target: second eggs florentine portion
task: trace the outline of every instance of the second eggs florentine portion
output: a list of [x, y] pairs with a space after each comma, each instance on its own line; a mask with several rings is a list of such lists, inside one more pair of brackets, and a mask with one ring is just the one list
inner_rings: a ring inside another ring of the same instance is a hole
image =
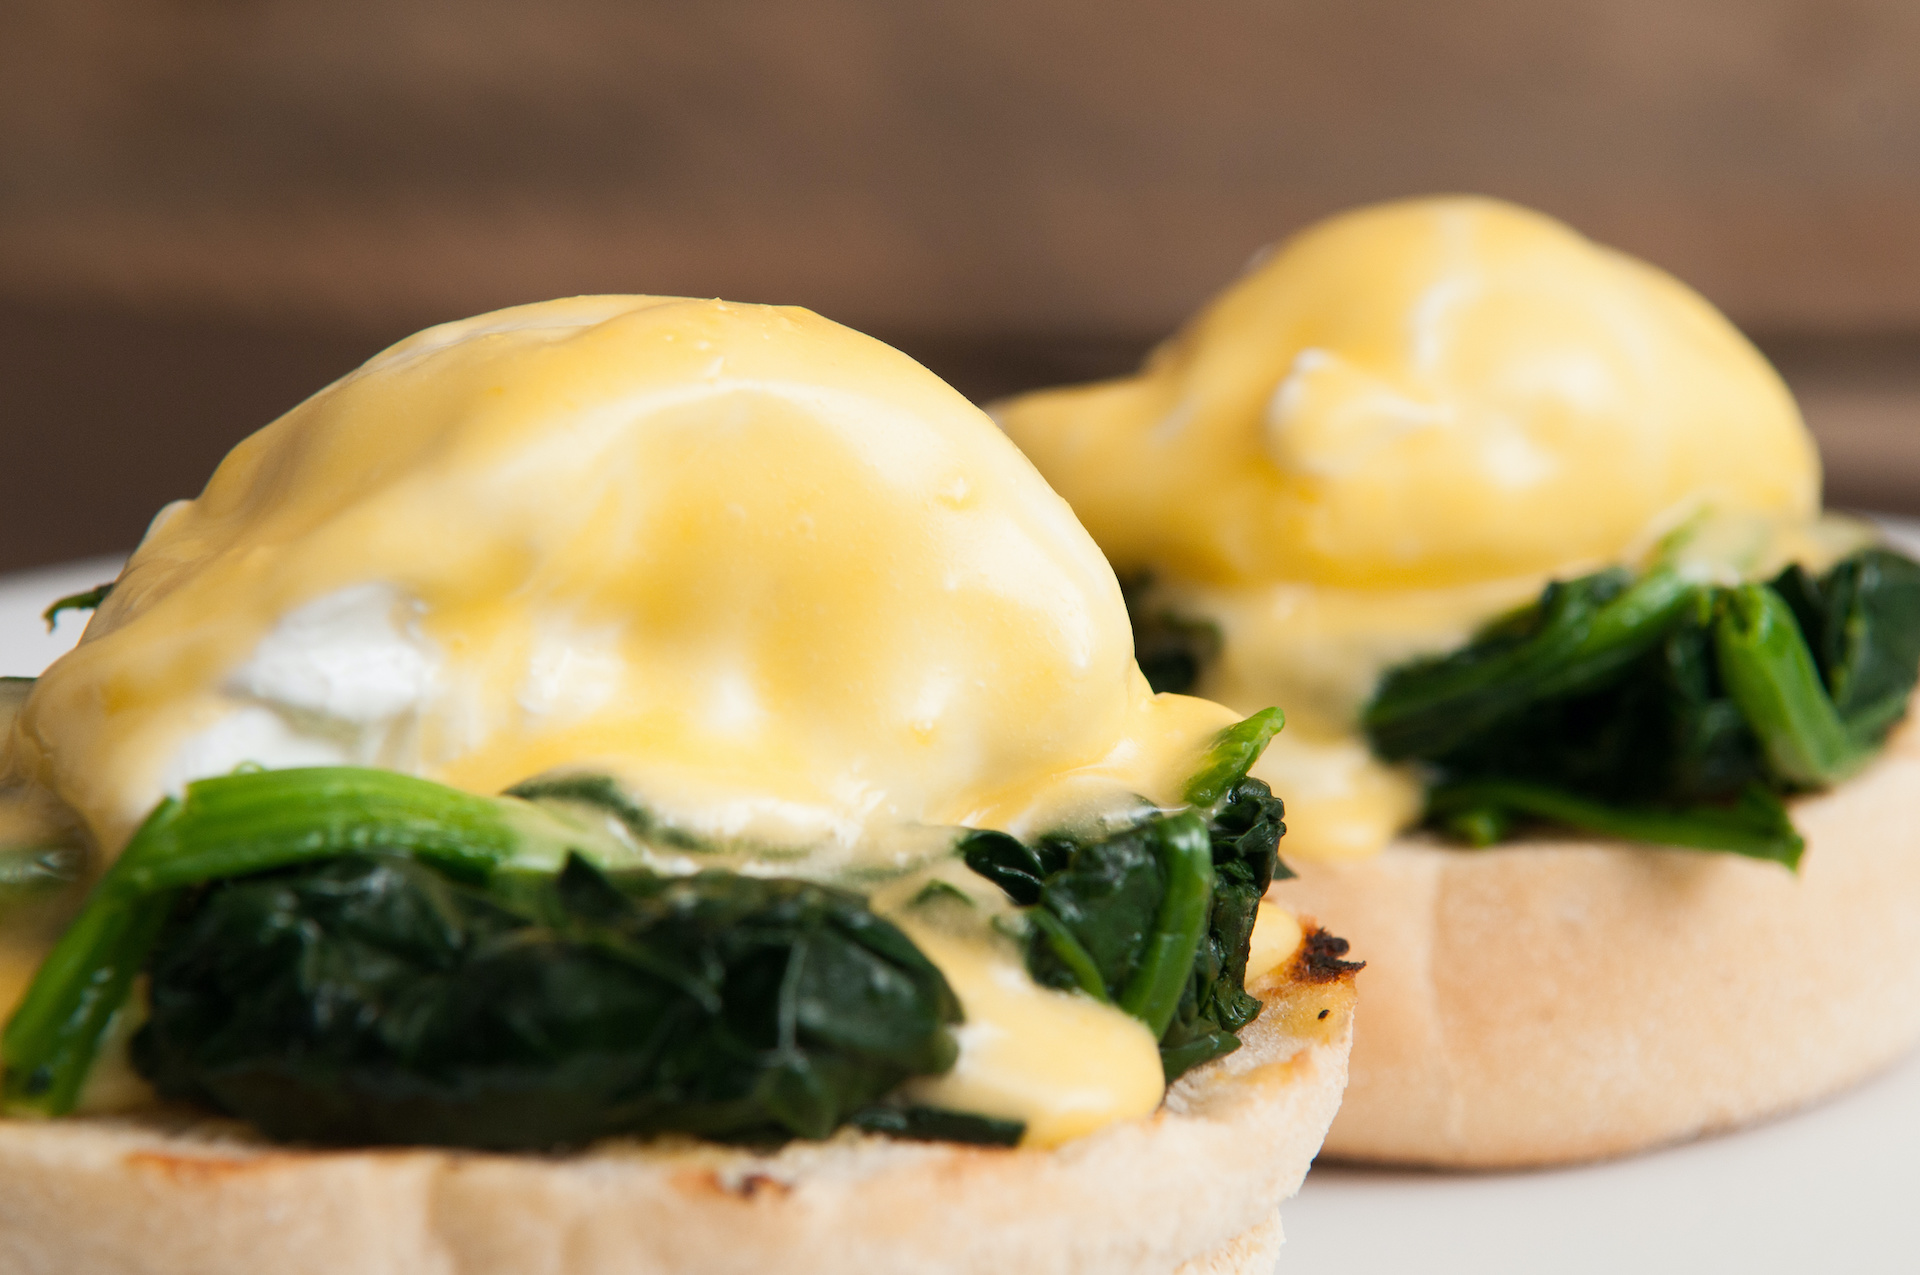
[[1260, 260], [1129, 379], [1027, 395], [995, 409], [1004, 427], [1073, 506], [1123, 576], [1152, 576], [1139, 602], [1142, 613], [1201, 618], [1217, 626], [1222, 642], [1194, 690], [1237, 708], [1278, 703], [1291, 725], [1256, 771], [1289, 800], [1289, 854], [1335, 858], [1370, 854], [1419, 815], [1421, 792], [1412, 775], [1376, 762], [1354, 729], [1358, 714], [1386, 667], [1457, 648], [1486, 620], [1536, 597], [1545, 581], [1636, 558], [1689, 519], [1711, 516], [1694, 541], [1695, 570], [1752, 575], [1788, 559], [1818, 563], [1849, 537], [1818, 520], [1819, 460], [1787, 388], [1756, 350], [1706, 300], [1655, 268], [1592, 243], [1550, 218], [1490, 199], [1416, 199], [1359, 210], [1314, 226]]
[[[11, 769], [73, 807], [109, 860], [163, 796], [236, 767], [378, 766], [489, 794], [539, 775], [609, 775], [669, 831], [714, 846], [808, 856], [810, 872], [891, 871], [928, 860], [929, 843], [961, 824], [1024, 834], [1128, 820], [1148, 801], [1176, 807], [1207, 746], [1236, 715], [1206, 700], [1153, 695], [1134, 664], [1127, 613], [1111, 569], [1067, 506], [979, 411], [903, 354], [802, 310], [647, 297], [589, 297], [522, 307], [428, 330], [390, 349], [234, 449], [199, 498], [163, 510], [77, 649], [49, 668], [16, 720]], [[951, 1076], [951, 1104], [1026, 1121], [1031, 1139], [1050, 1143], [1154, 1108], [1163, 1087], [1154, 1035], [1118, 1009], [1033, 986], [1017, 958], [981, 949], [944, 960], [981, 1039]], [[1084, 1064], [1054, 1080], [989, 1047], [995, 1033], [1055, 1035]], [[1074, 1001], [1054, 1016], [1028, 1002]]]

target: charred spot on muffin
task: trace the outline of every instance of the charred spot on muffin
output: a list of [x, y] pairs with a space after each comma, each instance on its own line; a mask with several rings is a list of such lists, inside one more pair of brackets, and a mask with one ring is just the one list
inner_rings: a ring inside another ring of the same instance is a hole
[[1296, 963], [1296, 975], [1302, 981], [1312, 983], [1325, 983], [1341, 980], [1365, 968], [1365, 961], [1348, 961], [1343, 959], [1350, 950], [1349, 942], [1317, 926], [1312, 926], [1306, 930]]

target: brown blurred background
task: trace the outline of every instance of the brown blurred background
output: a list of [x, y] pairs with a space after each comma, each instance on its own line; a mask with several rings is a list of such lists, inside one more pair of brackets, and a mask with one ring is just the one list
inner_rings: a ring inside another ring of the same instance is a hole
[[1855, 507], [1920, 510], [1920, 4], [1912, 0], [1332, 0], [813, 0], [809, 3], [663, 0], [0, 0], [0, 570], [129, 547], [160, 502], [195, 492], [224, 448], [388, 342], [428, 322], [567, 292], [648, 291], [801, 303], [896, 342], [974, 396], [1121, 370], [1267, 241], [1355, 201], [1438, 190], [1480, 190], [1537, 205], [1680, 274], [1729, 311], [1789, 374], [1827, 451], [1830, 500]]

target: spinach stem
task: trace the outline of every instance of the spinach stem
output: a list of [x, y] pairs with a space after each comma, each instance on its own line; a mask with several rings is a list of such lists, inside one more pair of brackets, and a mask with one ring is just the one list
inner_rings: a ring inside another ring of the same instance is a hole
[[91, 611], [98, 609], [104, 602], [115, 586], [115, 582], [109, 582], [85, 591], [59, 598], [42, 613], [42, 617], [50, 633], [54, 631], [60, 614], [68, 610]]
[[1758, 738], [1773, 770], [1787, 782], [1806, 787], [1827, 786], [1857, 771], [1873, 755], [1849, 731], [1828, 694], [1790, 606], [1774, 589], [1760, 583], [1728, 590], [1713, 631], [1721, 677], [1727, 691]]
[[1104, 1003], [1112, 1002], [1094, 958], [1063, 923], [1043, 906], [1031, 908], [1026, 914], [1051, 950], [1067, 968], [1082, 991]]
[[1184, 802], [1202, 809], [1211, 808], [1244, 778], [1270, 742], [1284, 727], [1284, 713], [1278, 707], [1268, 707], [1221, 731], [1215, 738], [1200, 769], [1189, 782], [1183, 794]]
[[1211, 845], [1205, 822], [1191, 811], [1163, 820], [1155, 826], [1155, 850], [1165, 872], [1165, 891], [1139, 965], [1118, 1000], [1119, 1007], [1144, 1022], [1156, 1040], [1163, 1036], [1179, 1004], [1210, 917], [1214, 879]]
[[1761, 784], [1748, 788], [1734, 807], [1702, 805], [1679, 809], [1636, 807], [1589, 799], [1545, 785], [1521, 781], [1492, 779], [1460, 781], [1439, 786], [1429, 796], [1429, 812], [1442, 819], [1479, 818], [1502, 826], [1510, 813], [1518, 813], [1597, 833], [1645, 843], [1732, 852], [1796, 868], [1805, 846], [1778, 798]]
[[170, 907], [171, 895], [140, 897], [103, 880], [90, 903], [55, 945], [0, 1038], [7, 1063], [1, 1094], [7, 1114], [60, 1115], [73, 1109], [104, 1034], [126, 998]]

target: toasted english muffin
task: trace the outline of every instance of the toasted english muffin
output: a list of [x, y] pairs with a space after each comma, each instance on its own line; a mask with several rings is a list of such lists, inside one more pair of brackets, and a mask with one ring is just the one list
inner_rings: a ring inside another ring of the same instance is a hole
[[1830, 791], [1794, 802], [1793, 819], [1808, 843], [1798, 871], [1737, 856], [1566, 837], [1463, 850], [1423, 836], [1400, 838], [1377, 858], [1349, 863], [1299, 862], [1300, 877], [1274, 886], [1286, 905], [1333, 919], [1370, 957], [1359, 988], [1367, 1007], [1353, 1054], [1350, 1085], [1325, 1147], [1332, 1157], [1436, 1166], [1515, 1167], [1608, 1157], [1775, 1115], [1844, 1088], [1888, 1065], [1920, 1039], [1920, 725], [1911, 716], [1866, 773]]

